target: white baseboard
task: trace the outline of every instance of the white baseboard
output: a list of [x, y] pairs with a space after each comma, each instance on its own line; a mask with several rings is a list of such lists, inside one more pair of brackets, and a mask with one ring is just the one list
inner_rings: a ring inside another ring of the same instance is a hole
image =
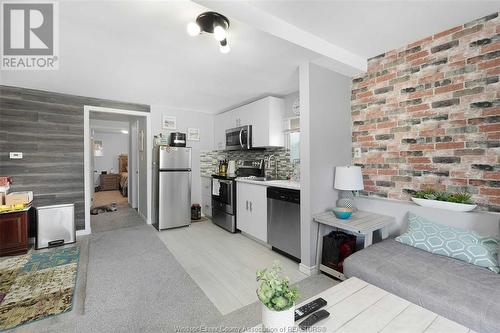
[[317, 266], [316, 265], [312, 266], [307, 266], [301, 263], [299, 265], [299, 271], [309, 276], [319, 274], [319, 270]]
[[82, 229], [84, 230], [78, 230], [76, 231], [76, 235], [77, 237], [82, 236], [90, 235], [91, 233], [91, 231], [86, 229]]
[[266, 247], [270, 249], [272, 248], [271, 245], [270, 245], [265, 242], [242, 231], [241, 230], [241, 234], [246, 237]]
[[147, 223], [145, 224], [151, 224], [151, 220], [147, 218], [137, 209], [137, 212], [140, 217]]

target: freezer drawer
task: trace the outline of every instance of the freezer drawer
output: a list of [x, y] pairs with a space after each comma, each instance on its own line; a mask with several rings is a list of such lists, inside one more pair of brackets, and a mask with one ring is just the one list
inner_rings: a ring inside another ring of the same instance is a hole
[[191, 173], [184, 171], [161, 171], [159, 174], [159, 179], [158, 218], [158, 225], [154, 225], [160, 230], [188, 225], [191, 223], [191, 214], [190, 210], [191, 204]]
[[36, 249], [51, 247], [65, 244], [74, 243], [76, 240], [74, 204], [62, 204], [64, 205], [59, 205], [36, 207]]

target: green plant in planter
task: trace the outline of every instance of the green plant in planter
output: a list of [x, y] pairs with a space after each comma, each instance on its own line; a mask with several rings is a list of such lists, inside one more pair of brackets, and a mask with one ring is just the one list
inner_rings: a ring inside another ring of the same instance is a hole
[[470, 194], [465, 192], [459, 193], [439, 192], [432, 189], [428, 189], [421, 191], [417, 192], [414, 196], [416, 198], [424, 199], [441, 201], [457, 203], [468, 204], [472, 204], [471, 198]]
[[282, 268], [279, 262], [275, 262], [271, 269], [257, 270], [257, 280], [259, 284], [257, 291], [258, 299], [268, 308], [272, 310], [279, 311], [287, 310], [292, 306], [299, 296], [298, 289], [295, 287], [291, 288], [289, 285], [289, 281], [287, 277], [282, 277]]

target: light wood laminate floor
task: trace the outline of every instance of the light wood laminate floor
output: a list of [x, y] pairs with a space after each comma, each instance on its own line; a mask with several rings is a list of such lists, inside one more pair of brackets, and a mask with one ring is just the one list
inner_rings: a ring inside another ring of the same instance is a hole
[[256, 290], [256, 270], [262, 268], [271, 267], [274, 261], [279, 260], [282, 264], [285, 276], [289, 277], [291, 283], [298, 282], [307, 276], [299, 271], [297, 263], [273, 251], [267, 247], [238, 233], [232, 234], [216, 226], [210, 221], [193, 224], [189, 227], [180, 228], [162, 231], [158, 235], [180, 264], [193, 279], [222, 314], [226, 314], [257, 301]]
[[115, 203], [118, 205], [127, 205], [128, 203], [128, 198], [123, 196], [122, 195], [119, 190], [113, 190], [109, 191], [104, 191], [96, 192], [94, 193], [93, 202], [93, 207], [98, 207], [108, 205], [112, 205], [110, 204]]

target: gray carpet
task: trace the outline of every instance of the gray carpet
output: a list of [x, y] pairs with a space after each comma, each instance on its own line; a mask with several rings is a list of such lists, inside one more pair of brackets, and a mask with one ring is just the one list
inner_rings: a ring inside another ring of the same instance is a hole
[[[201, 290], [179, 264], [158, 237], [154, 228], [146, 224], [145, 225], [98, 233], [91, 235], [87, 273], [85, 314], [76, 313], [63, 315], [53, 322], [42, 321], [27, 325], [19, 329], [29, 332], [174, 332], [176, 327], [210, 326], [251, 327], [260, 323], [260, 304], [257, 302], [227, 315], [222, 316]], [[337, 283], [325, 276], [313, 276], [298, 282], [302, 299], [306, 299]]]
[[88, 327], [102, 331], [155, 332], [174, 332], [174, 325], [186, 325], [206, 322], [220, 315], [215, 307], [178, 263], [157, 236], [152, 226], [144, 226], [129, 228], [96, 234], [92, 239], [88, 271], [86, 305], [85, 305]]
[[117, 205], [117, 211], [113, 212], [102, 212], [97, 215], [91, 215], [91, 229], [93, 234], [101, 232], [119, 229], [136, 226], [142, 225], [146, 224], [145, 223], [144, 219], [138, 214], [136, 210], [132, 208], [128, 204], [124, 205]]

